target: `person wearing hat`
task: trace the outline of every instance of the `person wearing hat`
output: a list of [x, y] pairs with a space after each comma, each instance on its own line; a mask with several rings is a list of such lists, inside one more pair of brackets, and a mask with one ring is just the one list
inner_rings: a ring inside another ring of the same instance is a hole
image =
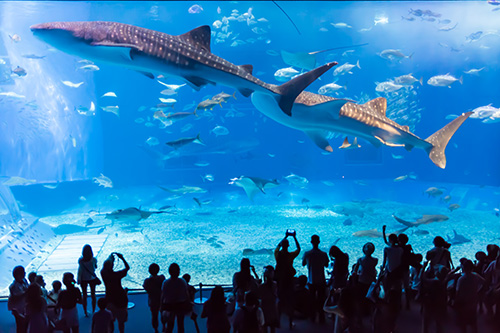
[[56, 310], [61, 309], [60, 320], [63, 324], [67, 330], [66, 332], [77, 333], [79, 332], [79, 317], [77, 308], [77, 304], [82, 302], [82, 295], [80, 289], [75, 286], [76, 282], [72, 273], [68, 272], [63, 274], [62, 282], [66, 288], [60, 292], [56, 306]]
[[303, 257], [302, 265], [308, 267], [308, 284], [313, 300], [313, 311], [311, 311], [311, 317], [312, 321], [316, 321], [316, 314], [319, 314], [319, 322], [322, 323], [325, 321], [324, 311], [322, 310], [323, 304], [326, 298], [326, 289], [325, 268], [328, 267], [329, 261], [328, 255], [323, 251], [319, 249], [320, 239], [318, 235], [313, 235], [311, 238], [312, 249], [306, 252]]

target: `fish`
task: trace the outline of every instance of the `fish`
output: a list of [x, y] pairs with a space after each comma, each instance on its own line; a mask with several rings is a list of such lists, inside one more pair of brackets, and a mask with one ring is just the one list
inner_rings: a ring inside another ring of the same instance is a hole
[[149, 137], [146, 141], [146, 145], [147, 144], [150, 146], [155, 146], [159, 144], [159, 140], [157, 138], [153, 137]]
[[59, 184], [60, 183], [55, 183], [57, 184], [45, 184], [42, 186], [48, 189], [51, 189], [52, 190], [57, 188]]
[[141, 220], [149, 218], [151, 215], [155, 214], [170, 213], [166, 211], [144, 211], [134, 207], [130, 207], [128, 208], [115, 210], [110, 213], [105, 214], [105, 218], [113, 221], [135, 221], [137, 222]]
[[193, 200], [197, 203], [200, 208], [203, 206], [201, 205], [207, 205], [211, 203], [213, 201], [211, 200], [203, 200], [203, 201], [195, 197], [193, 197]]
[[408, 227], [416, 227], [422, 225], [429, 224], [435, 222], [441, 222], [446, 221], [450, 218], [449, 217], [444, 215], [438, 214], [434, 214], [436, 215], [424, 215], [420, 218], [413, 222], [404, 220], [400, 218], [395, 215], [392, 215], [394, 219], [398, 222]]
[[340, 23], [330, 23], [333, 27], [341, 29], [352, 28], [352, 26], [348, 25], [349, 24], [342, 22], [338, 22]]
[[214, 176], [210, 174], [208, 174], [201, 176], [201, 177], [203, 181], [208, 180], [206, 181], [213, 182], [214, 180]]
[[13, 41], [17, 43], [21, 41], [21, 37], [17, 34], [10, 35], [9, 33], [9, 38]]
[[4, 185], [8, 186], [12, 186], [27, 185], [36, 183], [36, 180], [32, 179], [27, 179], [22, 177], [14, 176], [12, 177], [11, 177], [7, 180], [1, 183]]
[[164, 86], [169, 90], [173, 91], [177, 93], [179, 89], [187, 85], [185, 84], [177, 85], [171, 84], [167, 84], [159, 80], [157, 80], [157, 82]]
[[343, 222], [344, 227], [345, 226], [349, 226], [353, 224], [353, 222], [351, 218], [349, 218], [345, 220]]
[[415, 148], [424, 149], [434, 164], [441, 168], [445, 168], [446, 164], [445, 148], [453, 135], [465, 120], [473, 113], [471, 112], [464, 113], [424, 140], [410, 132], [409, 127], [400, 125], [386, 116], [387, 100], [382, 96], [360, 105], [345, 99], [338, 99], [328, 96], [315, 94], [308, 92], [302, 92], [295, 101], [292, 107], [291, 117], [283, 113], [274, 99], [263, 93], [254, 92], [251, 97], [252, 104], [262, 113], [277, 122], [288, 127], [304, 131], [320, 149], [329, 152], [334, 152], [327, 139], [329, 133], [334, 132], [353, 136], [364, 139], [378, 147], [382, 145], [404, 147], [408, 150]]
[[276, 179], [270, 180], [265, 179], [257, 177], [241, 176], [240, 177], [231, 179], [229, 184], [238, 186], [243, 188], [249, 199], [253, 202], [255, 195], [260, 192], [265, 193], [266, 188], [270, 188], [278, 186], [280, 183]]
[[99, 177], [94, 177], [93, 179], [94, 183], [95, 183], [106, 188], [112, 188], [113, 186], [112, 180], [105, 176], [101, 173]]
[[12, 97], [13, 98], [22, 99], [27, 98], [23, 95], [21, 95], [14, 92], [0, 92], [0, 96]]
[[208, 99], [201, 102], [196, 106], [196, 110], [208, 110], [206, 109], [212, 110], [215, 105], [219, 105], [222, 109], [221, 101], [219, 100]]
[[287, 68], [278, 69], [274, 74], [274, 76], [277, 81], [284, 82], [288, 81], [295, 76], [300, 74], [301, 73], [292, 67], [289, 67]]
[[90, 107], [91, 108], [89, 108], [82, 106], [75, 107], [75, 110], [80, 114], [88, 116], [92, 116], [95, 115], [95, 105], [92, 101]]
[[182, 112], [170, 113], [165, 116], [164, 114], [164, 120], [170, 121], [172, 122], [176, 122], [190, 116], [191, 115], [198, 117], [196, 110], [192, 112]]
[[85, 225], [87, 226], [92, 225], [94, 222], [94, 220], [90, 217], [86, 220]]
[[115, 114], [117, 116], [119, 116], [119, 106], [104, 106], [106, 107], [101, 107], [101, 108], [103, 111]]
[[400, 182], [405, 180], [410, 176], [406, 175], [402, 175], [404, 176], [400, 176], [393, 179], [394, 182]]
[[347, 87], [345, 86], [341, 86], [335, 83], [331, 83], [323, 86], [318, 89], [318, 94], [322, 94], [322, 95], [335, 93], [337, 91], [342, 88], [347, 89]]
[[446, 203], [447, 203], [451, 200], [451, 196], [449, 195], [442, 197], [441, 200], [442, 201]]
[[236, 99], [235, 95], [235, 91], [232, 95], [227, 94], [223, 92], [221, 92], [212, 97], [211, 99], [215, 101], [222, 102], [227, 102], [232, 96], [235, 100]]
[[207, 162], [197, 162], [193, 164], [196, 166], [201, 167], [205, 167], [211, 164]]
[[401, 52], [401, 50], [395, 49], [388, 49], [381, 51], [378, 55], [383, 58], [389, 60], [395, 60], [410, 59], [413, 55], [413, 53], [409, 55], [406, 55]]
[[63, 84], [69, 87], [73, 88], [77, 88], [84, 84], [84, 82], [74, 83], [70, 81], [61, 81]]
[[100, 69], [99, 67], [93, 64], [87, 64], [89, 65], [84, 65], [78, 68], [85, 71], [99, 71]]
[[199, 134], [195, 137], [188, 137], [182, 138], [172, 141], [167, 142], [166, 144], [176, 149], [180, 148], [191, 143], [196, 143], [202, 145], [206, 145], [201, 141], [200, 134]]
[[302, 177], [292, 173], [291, 174], [285, 177], [284, 178], [292, 184], [300, 188], [305, 188], [309, 182], [305, 177]]
[[377, 85], [375, 89], [378, 92], [394, 92], [404, 87], [402, 86], [404, 85], [396, 84], [391, 81], [385, 81], [387, 82], [377, 83], [376, 81], [376, 85]]
[[454, 24], [456, 25], [449, 25], [443, 26], [438, 28], [438, 31], [449, 31], [453, 30], [457, 27], [458, 23], [458, 22]]
[[361, 69], [359, 62], [359, 59], [356, 64], [357, 65], [351, 65], [353, 64], [346, 63], [336, 68], [335, 69], [333, 73], [334, 76], [347, 74], [354, 74], [350, 71], [355, 67], [359, 67], [357, 68]]
[[174, 105], [177, 101], [176, 99], [170, 98], [167, 99], [163, 98], [160, 97], [159, 99], [161, 103], [165, 104], [165, 108], [166, 106], [170, 106], [173, 107]]
[[474, 68], [466, 71], [464, 71], [464, 73], [470, 75], [474, 75], [478, 76], [481, 71], [485, 69], [485, 67], [481, 67], [483, 68], [475, 69]]
[[397, 160], [402, 159], [405, 157], [401, 155], [398, 155], [392, 154], [392, 158]]
[[23, 58], [32, 59], [41, 59], [45, 58], [45, 56], [41, 56], [33, 54], [23, 54], [22, 56]]
[[[136, 26], [115, 22], [91, 21], [81, 21], [79, 22], [51, 22], [32, 25], [30, 29], [36, 37], [67, 53], [96, 61], [101, 61], [132, 69], [144, 73], [149, 77], [154, 78], [153, 72], [181, 78], [196, 91], [208, 84], [220, 84], [235, 88], [246, 97], [250, 96], [252, 92], [257, 91], [271, 95], [277, 101], [280, 108], [285, 114], [290, 115], [294, 100], [305, 88], [337, 63], [331, 62], [310, 71], [280, 86], [270, 85], [252, 76], [253, 66], [249, 65], [237, 66], [211, 53], [210, 46], [211, 31], [210, 26], [204, 25], [178, 36], [169, 35], [164, 33]], [[132, 45], [130, 41], [138, 41]]]
[[409, 74], [400, 76], [395, 78], [394, 81], [395, 84], [404, 85], [411, 85], [416, 82], [419, 82], [421, 86], [422, 84], [423, 86], [423, 77], [418, 80], [411, 73]]
[[429, 197], [435, 197], [439, 196], [443, 194], [443, 191], [440, 189], [436, 187], [430, 187], [424, 191], [424, 193], [428, 194]]
[[449, 210], [452, 211], [456, 210], [456, 209], [460, 208], [460, 205], [455, 203], [456, 204], [450, 204], [448, 207]]
[[347, 136], [344, 140], [342, 145], [338, 147], [340, 148], [338, 149], [356, 149], [362, 147], [358, 144], [356, 136], [351, 144], [350, 142], [349, 144]]
[[203, 7], [199, 6], [201, 5], [196, 4], [194, 5], [193, 5], [188, 9], [188, 13], [193, 14], [197, 14], [202, 12], [203, 11]]
[[101, 97], [114, 97], [116, 98], [117, 96], [115, 92], [109, 91], [111, 92], [108, 92], [102, 95]]
[[427, 82], [427, 84], [434, 86], [447, 87], [451, 88], [451, 84], [458, 81], [461, 84], [463, 84], [463, 77], [458, 78], [458, 79], [448, 73], [449, 74], [441, 75], [437, 75], [430, 78]]
[[451, 237], [447, 235], [447, 242], [451, 244], [452, 245], [457, 245], [466, 243], [471, 242], [471, 240], [462, 235], [458, 234], [455, 229], [454, 231], [453, 229], [453, 234]]
[[172, 193], [184, 195], [185, 194], [202, 193], [206, 193], [207, 191], [208, 190], [199, 187], [189, 186], [183, 185], [183, 186], [177, 189], [171, 189], [160, 186], [157, 186], [161, 189], [167, 192]]
[[27, 74], [27, 73], [25, 69], [19, 66], [18, 65], [15, 69], [11, 70], [11, 72], [19, 76], [20, 77], [26, 76]]
[[215, 127], [210, 131], [213, 133], [217, 136], [222, 136], [227, 135], [229, 134], [229, 130], [225, 127], [223, 126], [219, 126], [219, 125]]

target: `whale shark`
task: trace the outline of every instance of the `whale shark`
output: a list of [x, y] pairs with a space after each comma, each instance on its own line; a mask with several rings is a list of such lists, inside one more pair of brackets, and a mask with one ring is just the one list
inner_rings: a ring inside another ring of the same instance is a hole
[[362, 104], [356, 104], [349, 100], [335, 98], [303, 91], [295, 100], [290, 115], [281, 112], [277, 103], [271, 96], [255, 91], [251, 96], [252, 103], [263, 114], [283, 125], [305, 132], [319, 148], [329, 152], [334, 151], [327, 138], [332, 132], [345, 134], [364, 139], [371, 143], [376, 147], [383, 145], [394, 147], [404, 147], [409, 151], [416, 147], [425, 150], [434, 164], [443, 169], [446, 165], [445, 149], [452, 136], [472, 112], [464, 113], [424, 140], [409, 131], [409, 127], [400, 125], [386, 116], [387, 100], [381, 96]]
[[254, 177], [242, 176], [238, 178], [234, 178], [228, 183], [230, 184], [238, 186], [243, 188], [249, 199], [253, 202], [254, 197], [259, 191], [265, 194], [265, 190], [266, 186], [269, 188], [274, 187], [279, 185], [279, 183], [276, 179], [272, 180], [262, 179], [264, 178]]
[[329, 63], [301, 75], [290, 81], [279, 86], [267, 84], [252, 75], [253, 65], [235, 65], [228, 61], [213, 54], [210, 47], [211, 29], [206, 24], [183, 34], [176, 36], [136, 26], [116, 22], [96, 21], [81, 21], [79, 22], [52, 22], [37, 24], [29, 27], [35, 36], [53, 46], [67, 53], [95, 61], [100, 61], [117, 65], [141, 72], [151, 78], [155, 78], [154, 73], [177, 77], [183, 80], [194, 89], [198, 90], [208, 84], [220, 84], [234, 88], [247, 97], [255, 91], [270, 95], [277, 103], [282, 111], [289, 115], [295, 98], [310, 84], [317, 78], [337, 63]]

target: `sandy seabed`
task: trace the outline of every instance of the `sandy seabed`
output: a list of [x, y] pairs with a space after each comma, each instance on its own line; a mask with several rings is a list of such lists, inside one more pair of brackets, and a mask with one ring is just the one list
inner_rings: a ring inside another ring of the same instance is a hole
[[[171, 209], [172, 214], [157, 214], [139, 222], [117, 222], [112, 225], [102, 216], [93, 216], [95, 226], [107, 226], [103, 232], [109, 235], [97, 257], [100, 266], [110, 252], [122, 252], [132, 267], [123, 285], [132, 289], [141, 288], [143, 280], [148, 276], [148, 266], [155, 261], [161, 266], [161, 273], [166, 275], [169, 263], [176, 262], [181, 266], [181, 274], [188, 273], [192, 276], [192, 284], [231, 284], [233, 273], [238, 270], [244, 249], [274, 249], [285, 234], [286, 229], [295, 229], [302, 251], [294, 263], [298, 274], [308, 274], [302, 264], [302, 254], [310, 248], [310, 236], [317, 233], [321, 238], [320, 246], [325, 252], [334, 243], [349, 254], [351, 266], [362, 253], [362, 245], [369, 241], [376, 245], [375, 255], [381, 262], [384, 243], [381, 238], [356, 237], [352, 235], [356, 231], [373, 229], [382, 230], [382, 225], [387, 224], [389, 232], [404, 227], [392, 218], [393, 213], [412, 222], [424, 214], [443, 214], [449, 216], [449, 220], [408, 229], [410, 243], [416, 252], [424, 253], [431, 248], [433, 238], [438, 235], [452, 235], [454, 230], [468, 238], [472, 242], [451, 246], [451, 252], [455, 264], [461, 256], [473, 259], [476, 251], [485, 251], [487, 244], [497, 243], [500, 230], [499, 218], [488, 211], [458, 209], [452, 212], [441, 206], [419, 206], [388, 201], [366, 200], [331, 206], [282, 206], [247, 206], [234, 209], [207, 207], [192, 209]], [[44, 218], [40, 220], [54, 227], [64, 223], [84, 224], [89, 214], [68, 214]], [[272, 254], [254, 254], [248, 256], [260, 276], [265, 265], [275, 265]], [[42, 252], [48, 255], [64, 236], [60, 235], [51, 240]], [[36, 270], [47, 257], [39, 256], [27, 267], [27, 271]], [[43, 274], [48, 283], [63, 276], [61, 271]], [[96, 234], [100, 228], [95, 227], [84, 234]], [[430, 234], [422, 235], [415, 230], [425, 230]], [[345, 226], [347, 218], [353, 224]]]

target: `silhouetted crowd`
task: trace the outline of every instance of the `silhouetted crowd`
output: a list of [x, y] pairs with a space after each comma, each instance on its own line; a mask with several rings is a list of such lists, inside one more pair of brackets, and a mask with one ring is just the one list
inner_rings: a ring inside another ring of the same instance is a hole
[[[266, 266], [261, 279], [247, 257], [241, 260], [240, 270], [233, 275], [233, 287], [228, 298], [222, 286], [216, 286], [203, 306], [201, 317], [207, 319], [207, 333], [224, 333], [228, 332], [247, 333], [275, 332], [280, 326], [281, 315], [286, 315], [289, 329], [293, 329], [297, 318], [325, 323], [327, 317], [334, 319], [340, 332], [395, 332], [400, 311], [415, 304], [419, 306], [422, 320], [422, 332], [430, 332], [433, 325], [436, 332], [445, 332], [446, 323], [454, 320], [463, 333], [469, 328], [474, 332], [478, 332], [477, 315], [484, 312], [500, 330], [500, 248], [493, 244], [488, 245], [485, 252], [476, 252], [474, 261], [463, 257], [455, 268], [451, 256], [449, 243], [439, 236], [434, 238], [433, 247], [424, 256], [414, 252], [406, 234], [391, 234], [386, 237], [384, 225], [383, 236], [386, 244], [380, 269], [376, 270], [379, 260], [372, 256], [375, 251], [374, 243], [368, 242], [363, 247], [363, 255], [351, 266], [348, 255], [335, 245], [330, 247], [328, 254], [319, 248], [320, 240], [318, 234], [311, 237], [312, 248], [303, 254], [302, 265], [307, 267], [308, 275], [295, 276], [294, 261], [302, 250], [293, 230], [289, 230], [274, 250], [275, 266]], [[128, 294], [121, 282], [131, 268], [122, 254], [114, 252], [105, 260], [100, 271], [101, 280], [96, 273], [98, 266], [90, 245], [85, 245], [78, 261], [79, 266], [76, 281], [72, 272], [63, 273], [62, 281], [53, 281], [51, 291], [47, 290], [43, 277], [34, 272], [28, 273], [28, 282], [23, 266], [16, 266], [12, 272], [14, 280], [9, 289], [8, 308], [16, 319], [17, 333], [79, 332], [79, 318], [77, 304], [82, 304], [85, 316], [89, 316], [86, 289], [90, 289], [92, 312], [92, 333], [112, 333], [116, 321], [119, 331], [124, 332], [128, 314]], [[157, 333], [161, 322], [163, 332], [172, 332], [176, 321], [178, 332], [184, 332], [184, 320], [186, 316], [193, 321], [198, 332], [197, 314], [194, 310], [195, 288], [189, 284], [190, 274], [180, 275], [180, 266], [174, 262], [168, 267], [169, 279], [160, 274], [160, 266], [154, 263], [149, 266], [149, 277], [144, 280], [143, 286], [148, 295], [152, 327]], [[95, 290], [103, 282], [105, 287], [105, 297], [96, 298]], [[123, 269], [115, 271], [117, 261], [121, 261]], [[290, 237], [294, 242], [295, 250], [290, 251]]]

